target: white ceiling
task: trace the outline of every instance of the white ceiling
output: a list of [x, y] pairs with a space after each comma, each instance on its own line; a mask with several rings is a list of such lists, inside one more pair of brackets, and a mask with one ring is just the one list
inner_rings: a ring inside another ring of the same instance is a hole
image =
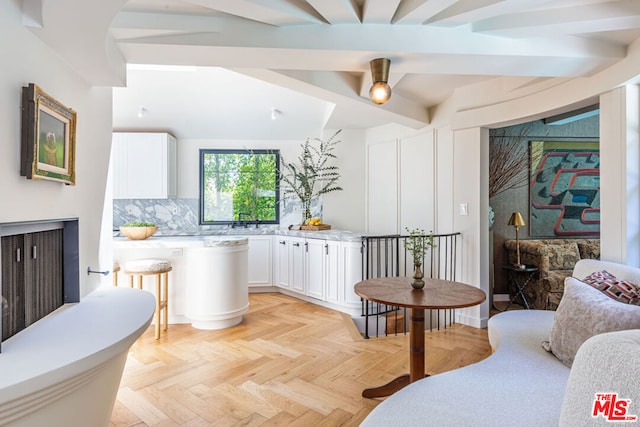
[[[114, 90], [114, 129], [167, 129], [180, 138], [298, 139], [324, 128], [362, 128], [393, 122], [419, 129], [429, 123], [429, 109], [464, 87], [503, 76], [539, 83], [591, 75], [620, 61], [625, 55], [628, 44], [640, 35], [640, 0], [128, 0], [57, 0], [55, 8], [43, 0], [24, 0], [25, 21], [41, 38], [50, 44], [93, 84], [122, 86], [125, 75], [124, 64], [182, 65], [190, 67], [161, 69], [128, 68], [125, 87]], [[366, 98], [371, 81], [368, 61], [378, 57], [391, 58], [392, 99], [384, 106], [375, 106]], [[281, 111], [277, 120], [271, 120], [271, 108]], [[142, 119], [136, 116], [141, 105], [147, 110]]]

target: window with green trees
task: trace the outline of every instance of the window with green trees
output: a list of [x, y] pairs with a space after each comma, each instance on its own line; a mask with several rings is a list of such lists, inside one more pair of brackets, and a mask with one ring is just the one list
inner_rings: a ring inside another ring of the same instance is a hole
[[200, 153], [200, 220], [202, 224], [230, 223], [239, 219], [246, 221], [253, 221], [257, 220], [261, 223], [274, 224], [279, 223], [279, 209], [278, 168], [280, 157], [278, 150], [236, 150], [202, 149]]

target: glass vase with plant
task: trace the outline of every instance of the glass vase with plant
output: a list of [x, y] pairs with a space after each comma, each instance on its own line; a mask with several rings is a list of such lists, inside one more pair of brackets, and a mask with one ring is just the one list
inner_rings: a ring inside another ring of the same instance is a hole
[[414, 280], [411, 284], [414, 289], [422, 289], [426, 283], [423, 281], [424, 275], [421, 269], [425, 256], [428, 250], [436, 247], [432, 231], [428, 234], [422, 229], [418, 228], [410, 229], [407, 227], [408, 236], [403, 241], [404, 248], [412, 255], [414, 266]]
[[343, 189], [337, 184], [340, 177], [339, 169], [333, 163], [337, 158], [333, 152], [340, 141], [335, 138], [341, 132], [339, 130], [325, 142], [319, 138], [309, 139], [301, 146], [302, 152], [297, 159], [297, 163], [286, 162], [281, 155], [281, 169], [280, 182], [284, 197], [295, 197], [300, 200], [302, 207], [302, 225], [312, 218], [311, 209], [311, 203], [313, 199], [327, 193]]

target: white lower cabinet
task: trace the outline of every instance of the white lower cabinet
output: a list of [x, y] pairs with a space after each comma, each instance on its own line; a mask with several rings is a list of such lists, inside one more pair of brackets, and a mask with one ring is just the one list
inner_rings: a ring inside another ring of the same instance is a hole
[[353, 287], [361, 278], [362, 273], [361, 246], [360, 242], [345, 242], [329, 240], [283, 236], [274, 236], [273, 248], [274, 252], [274, 282], [277, 286], [326, 303], [330, 306], [339, 310], [356, 315], [360, 309], [360, 299], [353, 291]]
[[274, 262], [275, 278], [274, 282], [277, 286], [304, 294], [305, 288], [304, 284], [305, 280], [305, 273], [304, 269], [305, 259], [305, 239], [286, 236], [274, 236], [274, 251], [275, 257]]
[[247, 237], [249, 242], [248, 259], [248, 288], [264, 286], [271, 286], [273, 282], [272, 275], [272, 236], [267, 235], [259, 236], [250, 235], [242, 237]]
[[342, 279], [342, 274], [343, 266], [340, 261], [340, 255], [342, 243], [338, 241], [325, 241], [325, 267], [324, 271], [325, 275], [325, 296], [327, 301], [333, 303], [340, 303], [340, 299], [341, 289], [344, 287], [345, 283]]
[[340, 279], [343, 284], [340, 288], [339, 303], [351, 309], [361, 310], [361, 299], [354, 291], [354, 285], [362, 280], [363, 273], [362, 254], [362, 246], [361, 242], [342, 242], [340, 248], [340, 265], [342, 266], [340, 270]]
[[282, 288], [290, 288], [289, 269], [290, 260], [289, 253], [289, 248], [291, 244], [286, 237], [278, 236], [274, 236], [274, 245], [273, 249], [274, 257], [274, 284]]
[[305, 294], [318, 299], [323, 300], [325, 296], [325, 249], [326, 241], [317, 239], [307, 239], [305, 243]]
[[305, 247], [305, 238], [293, 238], [289, 238], [289, 270], [290, 286], [291, 290], [305, 294], [305, 262], [306, 258]]

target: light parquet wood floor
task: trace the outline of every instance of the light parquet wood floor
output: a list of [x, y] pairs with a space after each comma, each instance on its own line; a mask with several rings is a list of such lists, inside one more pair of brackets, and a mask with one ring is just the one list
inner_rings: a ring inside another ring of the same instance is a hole
[[[362, 339], [349, 317], [344, 314], [277, 293], [250, 294], [250, 309], [239, 326], [216, 331], [197, 330], [188, 325], [169, 325], [169, 331], [156, 341], [151, 326], [131, 348], [109, 426], [357, 426], [381, 400], [361, 398], [363, 388], [382, 384], [408, 371], [408, 336]], [[445, 330], [426, 332], [426, 363], [428, 374], [443, 372], [481, 360], [490, 354], [486, 331], [456, 324]]]

